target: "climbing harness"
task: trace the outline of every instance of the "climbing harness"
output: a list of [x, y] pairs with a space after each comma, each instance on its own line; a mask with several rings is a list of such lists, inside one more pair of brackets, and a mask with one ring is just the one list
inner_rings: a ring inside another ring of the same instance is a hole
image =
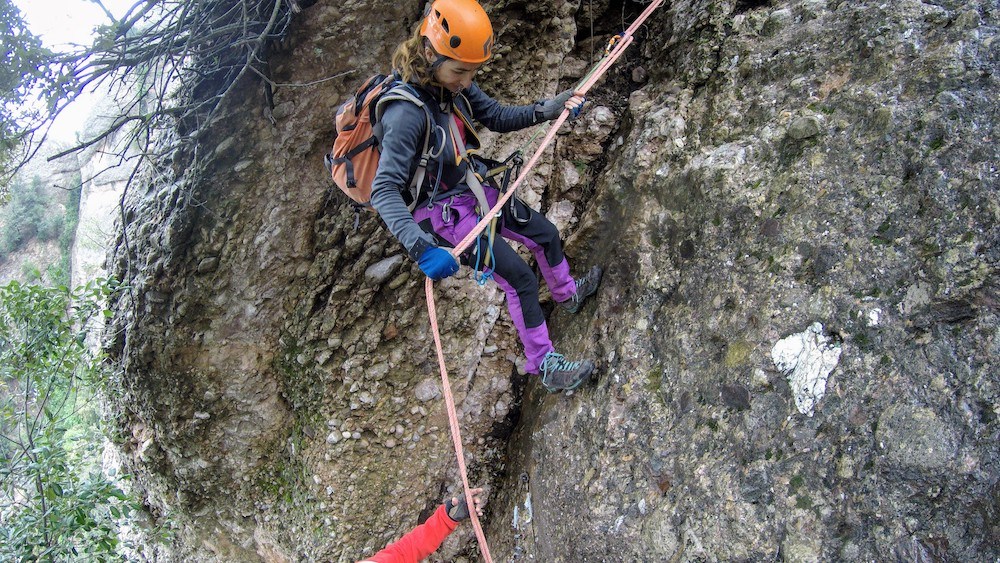
[[[473, 193], [477, 201], [476, 214], [481, 219], [490, 214], [492, 215], [485, 244], [485, 257], [481, 241], [477, 241], [476, 252], [476, 261], [474, 269], [474, 278], [479, 286], [484, 286], [493, 276], [493, 268], [495, 264], [493, 249], [494, 239], [501, 213], [491, 211], [483, 184], [491, 175], [481, 176], [475, 172], [475, 166], [464, 141], [458, 122], [460, 112], [456, 112], [455, 116], [449, 116], [448, 120], [452, 139], [458, 159], [466, 162], [466, 172], [465, 183]], [[443, 212], [447, 213], [447, 203]]]
[[[510, 188], [510, 180], [519, 176], [521, 172], [524, 162], [521, 152], [517, 150], [508, 157], [504, 162], [506, 167], [503, 172], [504, 173], [501, 184], [501, 195], [505, 194]], [[520, 217], [516, 207], [516, 200], [512, 198], [509, 202], [508, 217], [515, 222], [522, 226], [528, 223], [530, 216]]]
[[[467, 504], [470, 508], [475, 506], [468, 477], [455, 402], [449, 381], [437, 317], [433, 289], [434, 281], [428, 277], [425, 284], [428, 312], [442, 380], [442, 388], [449, 419], [449, 424]], [[541, 143], [508, 190], [500, 196], [496, 204], [483, 217], [475, 227], [451, 252], [456, 259], [472, 244], [489, 225], [512, 197], [553, 139], [571, 112], [565, 108], [549, 129]], [[595, 68], [574, 91], [578, 95], [584, 95], [620, 56], [633, 40], [633, 34], [664, 0], [653, 0], [640, 15], [616, 41], [608, 54], [599, 61]], [[470, 517], [485, 563], [493, 563], [486, 538], [475, 510], [470, 510]]]
[[[519, 215], [515, 204], [516, 200], [510, 199], [505, 217], [504, 211], [500, 210], [493, 214], [484, 241], [482, 236], [476, 240], [476, 261], [474, 267], [474, 279], [481, 288], [493, 277], [495, 264], [494, 243], [497, 231], [502, 230], [504, 221], [510, 220], [524, 226], [529, 221], [530, 216], [523, 217]], [[483, 177], [483, 181], [492, 180], [501, 195], [509, 190], [511, 179], [519, 175], [524, 162], [520, 149], [516, 149], [503, 163], [489, 162], [497, 165], [487, 170]], [[483, 247], [485, 245], [485, 257], [482, 257]], [[496, 182], [496, 176], [501, 176], [500, 181]]]

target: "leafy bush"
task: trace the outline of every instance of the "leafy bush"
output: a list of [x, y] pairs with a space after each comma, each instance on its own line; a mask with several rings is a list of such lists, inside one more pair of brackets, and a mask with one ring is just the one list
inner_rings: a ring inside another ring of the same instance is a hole
[[10, 201], [3, 207], [3, 229], [0, 233], [0, 253], [9, 254], [18, 250], [38, 234], [40, 225], [45, 217], [45, 203], [41, 194], [41, 178], [35, 177], [31, 182], [27, 183], [17, 180], [12, 184]]
[[59, 238], [62, 234], [65, 223], [64, 216], [57, 214], [51, 214], [42, 218], [38, 226], [36, 235], [40, 240], [47, 241], [53, 240]]
[[0, 0], [0, 51], [5, 54], [5, 64], [0, 66], [0, 201], [5, 194], [6, 184], [11, 175], [10, 164], [16, 162], [22, 153], [22, 143], [31, 132], [24, 129], [25, 123], [36, 118], [37, 109], [32, 109], [26, 101], [36, 94], [38, 86], [45, 83], [50, 75], [50, 64], [53, 54], [42, 45], [41, 40], [30, 32], [19, 11], [11, 0]]
[[49, 265], [44, 272], [44, 278], [49, 284], [56, 285], [69, 285], [71, 282], [71, 274], [70, 270], [71, 266], [68, 254], [61, 254], [58, 262]]
[[108, 376], [100, 358], [84, 344], [88, 325], [96, 315], [106, 314], [101, 308], [113, 286], [99, 281], [74, 290], [13, 283], [0, 287], [0, 561], [120, 560], [118, 532], [119, 521], [128, 517], [134, 506], [115, 480], [100, 471], [100, 450], [103, 442], [99, 415], [95, 409], [95, 388]]
[[30, 262], [26, 262], [22, 264], [21, 271], [21, 280], [27, 283], [37, 283], [42, 281], [42, 273], [38, 266]]

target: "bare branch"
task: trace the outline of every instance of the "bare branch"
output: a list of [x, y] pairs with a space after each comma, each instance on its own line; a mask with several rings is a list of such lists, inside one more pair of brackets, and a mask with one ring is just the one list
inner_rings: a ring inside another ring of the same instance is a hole
[[[115, 81], [118, 95], [132, 95], [132, 100], [124, 99], [121, 117], [50, 160], [87, 149], [121, 133], [126, 124], [135, 127], [125, 140], [130, 141], [150, 135], [160, 126], [173, 123], [183, 132], [200, 130], [202, 124], [211, 121], [237, 84], [249, 73], [271, 83], [256, 66], [264, 64], [267, 44], [285, 36], [293, 9], [287, 0], [251, 0], [240, 2], [217, 0], [148, 0], [134, 4], [125, 17], [110, 27], [110, 33], [98, 38], [92, 47], [59, 58], [62, 96], [55, 95], [50, 114], [28, 131], [40, 133], [42, 139], [46, 138], [49, 122], [84, 91], [110, 87]], [[339, 74], [298, 86], [314, 85], [336, 78]]]

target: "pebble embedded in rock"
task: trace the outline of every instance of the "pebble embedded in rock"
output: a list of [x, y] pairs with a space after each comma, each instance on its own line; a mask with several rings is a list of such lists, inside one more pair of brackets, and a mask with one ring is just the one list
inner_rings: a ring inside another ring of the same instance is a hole
[[810, 115], [796, 118], [789, 124], [788, 131], [789, 137], [798, 140], [802, 140], [816, 136], [822, 131], [822, 120], [817, 116]]

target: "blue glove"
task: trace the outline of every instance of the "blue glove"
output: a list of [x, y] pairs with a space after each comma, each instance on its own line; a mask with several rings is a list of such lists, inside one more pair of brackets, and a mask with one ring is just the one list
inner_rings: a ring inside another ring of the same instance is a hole
[[450, 252], [439, 247], [430, 247], [423, 251], [418, 261], [419, 267], [427, 276], [436, 281], [452, 275], [459, 270], [459, 265]]

